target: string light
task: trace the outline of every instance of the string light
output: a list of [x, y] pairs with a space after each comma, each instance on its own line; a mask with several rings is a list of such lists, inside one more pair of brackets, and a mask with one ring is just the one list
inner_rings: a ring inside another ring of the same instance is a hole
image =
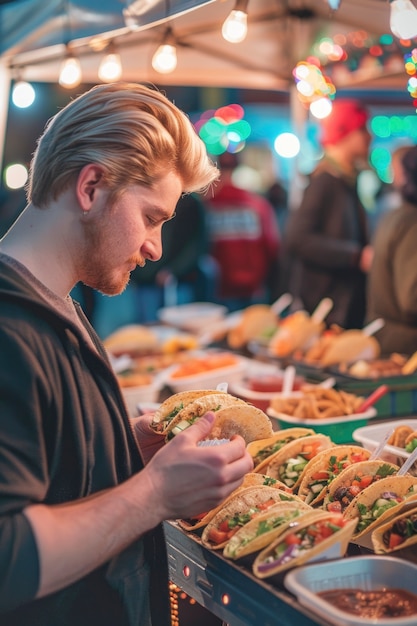
[[33, 86], [29, 83], [23, 80], [17, 80], [14, 85], [12, 93], [12, 100], [15, 106], [22, 108], [26, 108], [32, 105], [35, 99], [36, 95]]
[[417, 36], [417, 9], [410, 0], [390, 0], [390, 27], [393, 34], [400, 39], [406, 40], [411, 39]]
[[152, 65], [155, 71], [159, 73], [165, 74], [173, 72], [176, 68], [177, 64], [177, 55], [174, 37], [170, 28], [168, 28], [164, 36], [162, 43], [156, 51], [152, 59]]
[[247, 32], [247, 10], [248, 0], [237, 0], [234, 8], [224, 22], [222, 28], [222, 35], [225, 40], [231, 43], [240, 43], [246, 38]]
[[122, 74], [122, 66], [120, 56], [117, 52], [115, 46], [113, 42], [111, 42], [108, 48], [108, 52], [101, 62], [100, 67], [99, 65], [98, 75], [101, 81], [106, 82], [112, 82], [117, 81], [121, 78]]
[[80, 63], [78, 59], [71, 53], [69, 52], [66, 58], [62, 64], [59, 77], [59, 84], [65, 88], [70, 88], [75, 87], [81, 83], [82, 75]]

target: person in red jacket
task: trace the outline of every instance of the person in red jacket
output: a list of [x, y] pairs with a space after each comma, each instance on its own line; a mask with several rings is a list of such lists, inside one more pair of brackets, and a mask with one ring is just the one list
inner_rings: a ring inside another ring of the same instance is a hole
[[221, 172], [220, 182], [214, 190], [214, 196], [207, 201], [210, 248], [210, 253], [218, 263], [220, 275], [217, 301], [227, 306], [231, 312], [256, 303], [266, 303], [270, 301], [274, 285], [278, 280], [278, 265], [280, 249], [280, 233], [274, 210], [271, 204], [260, 194], [239, 187], [232, 181], [232, 175], [238, 163], [237, 155], [226, 152], [218, 159]]

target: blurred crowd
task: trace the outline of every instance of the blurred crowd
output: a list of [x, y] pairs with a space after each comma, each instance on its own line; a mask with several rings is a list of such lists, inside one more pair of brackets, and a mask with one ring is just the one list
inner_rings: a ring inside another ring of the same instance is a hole
[[[219, 181], [204, 195], [194, 194], [184, 195], [178, 203], [175, 217], [163, 226], [163, 253], [161, 259], [136, 269], [125, 292], [116, 298], [109, 298], [80, 285], [74, 291], [100, 335], [104, 338], [118, 326], [130, 323], [153, 323], [158, 321], [158, 311], [163, 307], [201, 301], [223, 304], [231, 312], [259, 303], [272, 304], [281, 294], [289, 292], [293, 297], [292, 310], [303, 309], [311, 314], [324, 297], [330, 297], [334, 304], [326, 322], [348, 328], [358, 328], [378, 317], [383, 317], [385, 324], [377, 336], [383, 352], [412, 353], [417, 347], [417, 272], [414, 261], [414, 228], [417, 223], [417, 150], [412, 144], [402, 145], [392, 152], [392, 184], [384, 183], [375, 199], [375, 210], [372, 215], [365, 209], [358, 191], [358, 175], [369, 168], [368, 156], [372, 138], [369, 128], [369, 112], [361, 102], [348, 99], [335, 100], [330, 116], [321, 121], [320, 137], [323, 154], [315, 169], [306, 179], [300, 202], [290, 207], [290, 190], [277, 178], [262, 192], [242, 183], [238, 176], [242, 154], [225, 153], [215, 158], [221, 173]], [[13, 220], [7, 195], [4, 190], [1, 197], [0, 227], [4, 233]]]

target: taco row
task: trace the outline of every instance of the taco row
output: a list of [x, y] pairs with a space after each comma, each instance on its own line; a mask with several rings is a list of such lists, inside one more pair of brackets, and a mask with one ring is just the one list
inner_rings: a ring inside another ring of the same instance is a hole
[[[254, 461], [254, 471], [246, 477], [243, 483], [222, 505], [195, 520], [178, 520], [185, 530], [202, 529], [201, 542], [207, 548], [221, 551], [226, 558], [234, 560], [251, 557], [253, 573], [260, 578], [278, 575], [311, 559], [321, 559], [324, 552], [332, 558], [343, 556], [349, 543], [354, 542], [369, 533], [376, 552], [387, 552], [417, 542], [417, 477], [409, 475], [397, 476], [399, 466], [379, 459], [370, 459], [370, 452], [360, 446], [335, 444], [327, 437], [309, 429], [293, 428], [272, 433], [270, 437], [254, 440], [246, 445]], [[406, 502], [415, 510], [400, 514]]]

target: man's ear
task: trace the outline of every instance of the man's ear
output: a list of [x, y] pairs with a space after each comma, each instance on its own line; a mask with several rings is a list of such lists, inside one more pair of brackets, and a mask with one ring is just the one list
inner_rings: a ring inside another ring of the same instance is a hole
[[78, 176], [76, 187], [76, 196], [82, 210], [87, 211], [90, 209], [96, 197], [98, 188], [103, 178], [103, 171], [102, 167], [96, 164], [88, 164], [82, 168]]

